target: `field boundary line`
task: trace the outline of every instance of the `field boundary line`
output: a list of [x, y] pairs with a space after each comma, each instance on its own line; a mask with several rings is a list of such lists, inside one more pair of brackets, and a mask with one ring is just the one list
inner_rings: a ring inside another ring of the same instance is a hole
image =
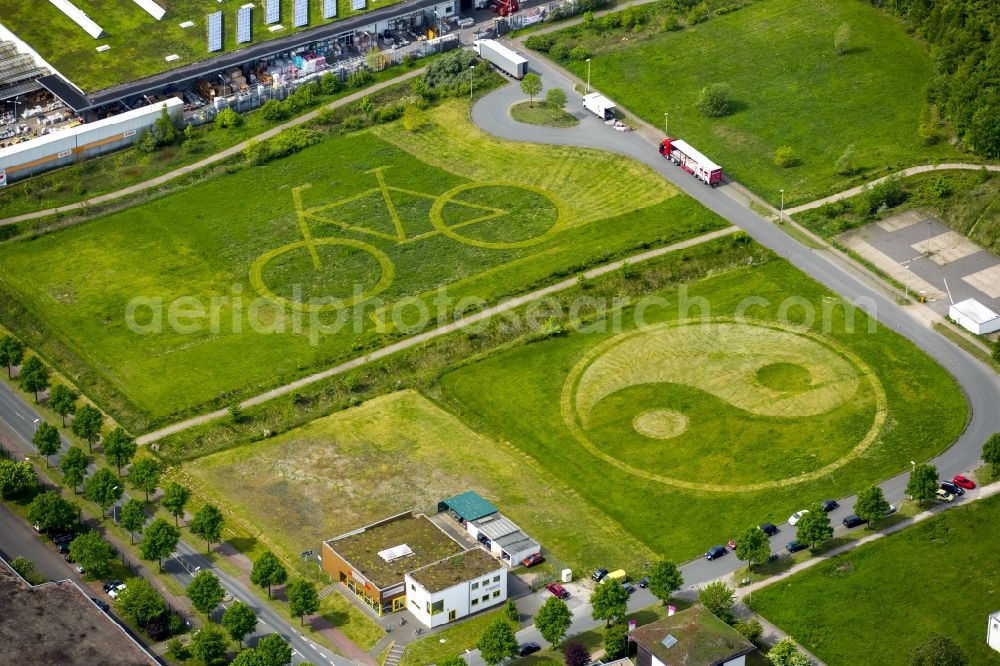
[[[589, 280], [614, 272], [626, 264], [632, 265], [676, 251], [692, 247], [740, 232], [740, 227], [729, 226], [724, 228], [658, 248], [649, 250], [587, 270], [561, 281], [500, 303], [452, 322], [385, 346], [359, 357], [354, 358], [322, 371], [304, 377], [245, 400], [239, 403], [240, 408], [245, 409], [258, 405], [300, 389], [308, 385], [346, 372], [441, 336], [450, 333], [539, 299], [577, 286], [580, 275]], [[149, 444], [171, 435], [225, 416], [229, 413], [227, 409], [221, 409], [175, 423], [137, 438], [138, 444]]]

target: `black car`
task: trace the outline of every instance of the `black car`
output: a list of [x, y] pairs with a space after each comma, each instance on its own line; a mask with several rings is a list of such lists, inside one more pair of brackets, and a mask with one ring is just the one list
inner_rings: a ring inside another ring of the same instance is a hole
[[647, 588], [649, 583], [649, 577], [647, 576], [643, 576], [637, 583], [638, 587], [643, 588]]
[[785, 546], [789, 553], [794, 553], [805, 549], [808, 547], [806, 543], [799, 542], [796, 540], [792, 540]]
[[73, 534], [64, 533], [52, 537], [52, 542], [56, 544], [65, 543], [69, 543], [75, 538]]
[[774, 524], [770, 523], [766, 523], [758, 526], [758, 528], [763, 532], [770, 537], [776, 535], [779, 530]]
[[830, 512], [840, 507], [836, 500], [828, 499], [827, 500], [823, 500], [821, 504], [824, 512]]
[[532, 642], [528, 642], [520, 645], [518, 651], [518, 655], [522, 657], [541, 651], [541, 647], [538, 643]]
[[953, 495], [959, 496], [964, 494], [964, 490], [960, 487], [953, 483], [948, 481], [941, 482], [939, 487], [944, 490]]
[[724, 556], [727, 552], [726, 548], [720, 545], [716, 545], [709, 549], [705, 554], [705, 558], [710, 561], [718, 558]]
[[596, 570], [592, 575], [592, 579], [597, 582], [601, 582], [608, 573], [608, 569], [601, 567]]
[[113, 589], [122, 584], [122, 581], [118, 580], [114, 580], [104, 584], [102, 587], [105, 592], [109, 592]]
[[857, 527], [864, 524], [868, 522], [868, 521], [862, 519], [855, 514], [851, 514], [843, 519], [843, 525], [848, 528], [852, 528]]
[[623, 586], [627, 593], [630, 595], [634, 593], [636, 589], [635, 585], [630, 582], [624, 582]]
[[56, 546], [58, 553], [65, 555], [69, 553], [69, 546], [65, 543], [61, 543]]
[[110, 608], [109, 604], [103, 601], [96, 598], [91, 597], [91, 601], [100, 608], [103, 612], [108, 612]]

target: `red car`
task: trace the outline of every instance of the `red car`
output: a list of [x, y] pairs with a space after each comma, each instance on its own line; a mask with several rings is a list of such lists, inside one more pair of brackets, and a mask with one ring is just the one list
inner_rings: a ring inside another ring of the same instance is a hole
[[546, 589], [554, 596], [560, 599], [564, 599], [570, 597], [569, 592], [564, 589], [561, 585], [555, 583], [551, 583], [546, 585]]
[[974, 489], [976, 486], [975, 482], [962, 475], [957, 475], [953, 477], [952, 482], [956, 485], [964, 489]]
[[521, 564], [526, 567], [531, 567], [540, 563], [544, 561], [545, 559], [540, 553], [536, 553], [522, 560]]

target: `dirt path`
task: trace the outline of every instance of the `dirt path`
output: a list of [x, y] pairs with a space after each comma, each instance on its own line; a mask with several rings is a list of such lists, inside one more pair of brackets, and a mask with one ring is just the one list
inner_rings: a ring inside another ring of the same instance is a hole
[[[530, 302], [577, 286], [577, 275], [562, 281], [511, 299], [463, 318], [383, 347], [364, 356], [355, 358], [323, 371], [315, 373], [248, 399], [240, 403], [241, 408], [246, 409], [292, 392], [315, 382], [344, 373], [390, 355], [494, 316], [517, 308]], [[736, 227], [728, 227], [710, 233], [644, 252], [585, 271], [583, 275], [589, 280], [619, 270], [625, 262], [631, 265], [732, 234], [740, 230]], [[143, 435], [136, 440], [140, 444], [149, 444], [170, 435], [227, 415], [228, 409], [221, 409], [192, 418]]]
[[885, 181], [890, 178], [911, 176], [916, 174], [942, 170], [977, 170], [984, 169], [995, 172], [1000, 172], [1000, 165], [990, 164], [947, 163], [943, 164], [914, 166], [856, 187], [795, 207], [785, 209], [785, 214], [789, 215], [806, 210], [816, 208], [826, 204], [849, 198], [859, 193], [865, 188]]
[[337, 108], [358, 100], [362, 97], [396, 84], [413, 78], [423, 73], [425, 68], [421, 67], [333, 101], [319, 108], [276, 126], [257, 135], [194, 163], [180, 167], [156, 177], [119, 190], [67, 205], [0, 219], [0, 226], [44, 217], [61, 212], [76, 210], [112, 201], [159, 186], [170, 181], [212, 165], [239, 153], [252, 141], [262, 141], [274, 136], [283, 130], [301, 125], [314, 119], [323, 108]]

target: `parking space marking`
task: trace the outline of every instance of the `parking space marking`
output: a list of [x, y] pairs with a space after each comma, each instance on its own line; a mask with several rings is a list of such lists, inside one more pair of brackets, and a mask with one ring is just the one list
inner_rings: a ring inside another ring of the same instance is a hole
[[911, 245], [914, 250], [928, 255], [931, 260], [940, 265], [944, 265], [982, 251], [980, 247], [956, 231], [949, 231], [931, 238]]

